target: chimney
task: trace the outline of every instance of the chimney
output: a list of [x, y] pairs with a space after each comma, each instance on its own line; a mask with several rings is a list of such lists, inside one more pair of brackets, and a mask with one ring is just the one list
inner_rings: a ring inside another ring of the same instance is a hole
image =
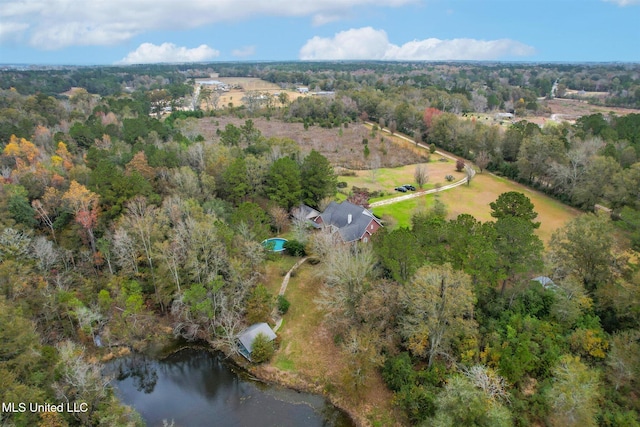
[[348, 214], [347, 223], [347, 224], [351, 224], [352, 220], [352, 214]]

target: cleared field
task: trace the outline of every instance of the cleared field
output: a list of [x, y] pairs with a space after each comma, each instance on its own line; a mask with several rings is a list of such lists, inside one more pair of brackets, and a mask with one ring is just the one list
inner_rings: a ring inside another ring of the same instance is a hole
[[[580, 212], [557, 201], [543, 194], [503, 178], [488, 174], [477, 174], [469, 186], [464, 185], [451, 190], [443, 191], [436, 194], [447, 207], [449, 218], [453, 219], [463, 213], [469, 214], [483, 222], [492, 220], [489, 203], [494, 202], [503, 192], [516, 191], [521, 192], [530, 198], [538, 215], [537, 221], [542, 223], [537, 233], [544, 242], [548, 242], [555, 230], [561, 227], [567, 222], [577, 216]], [[376, 208], [372, 211], [379, 216], [392, 216], [397, 222], [396, 226], [409, 226], [411, 217], [417, 209], [423, 209], [431, 205], [436, 195], [429, 195], [424, 198], [416, 199]]]
[[256, 91], [273, 94], [284, 92], [288, 95], [289, 101], [292, 101], [303, 95], [294, 90], [288, 90], [280, 88], [278, 85], [258, 78], [244, 77], [221, 77], [216, 79], [231, 86], [239, 86], [241, 89], [233, 89], [228, 92], [222, 92], [219, 101], [219, 107], [225, 107], [232, 103], [235, 107], [243, 105], [242, 99], [248, 91]]
[[447, 182], [445, 178], [448, 175], [453, 175], [456, 181], [464, 177], [464, 173], [455, 171], [455, 165], [452, 160], [444, 159], [441, 156], [433, 154], [429, 163], [421, 163], [392, 168], [381, 168], [369, 170], [362, 170], [352, 171], [357, 175], [353, 176], [339, 176], [337, 181], [344, 181], [348, 185], [346, 190], [350, 190], [352, 186], [363, 188], [367, 188], [371, 191], [379, 191], [385, 194], [381, 197], [369, 200], [372, 202], [396, 196], [402, 194], [393, 190], [394, 188], [405, 184], [411, 184], [418, 187], [413, 176], [417, 165], [421, 165], [426, 166], [429, 177], [429, 180], [423, 189], [428, 189], [435, 188], [435, 184], [445, 185]]
[[[395, 167], [425, 161], [427, 157], [424, 149], [420, 149], [413, 144], [385, 134], [377, 133], [373, 136], [370, 128], [360, 123], [350, 123], [347, 127], [334, 128], [325, 128], [318, 126], [311, 126], [306, 130], [302, 123], [291, 123], [276, 119], [267, 120], [262, 117], [250, 119], [266, 138], [290, 138], [298, 143], [304, 156], [313, 149], [327, 157], [333, 166], [356, 170], [369, 169], [371, 164], [375, 163], [382, 167]], [[224, 117], [206, 117], [199, 120], [199, 132], [208, 140], [215, 141], [219, 139], [216, 131], [223, 130], [227, 124], [242, 126], [247, 119], [226, 116]], [[368, 137], [370, 154], [367, 159], [364, 155], [364, 147], [362, 140]]]
[[441, 193], [441, 199], [448, 207], [450, 217], [454, 218], [461, 213], [471, 214], [479, 220], [484, 221], [491, 220], [489, 203], [495, 201], [501, 193], [511, 191], [521, 192], [531, 199], [538, 214], [537, 221], [542, 223], [537, 233], [544, 242], [548, 242], [553, 232], [578, 215], [580, 212], [557, 201], [541, 193], [503, 178], [488, 174], [477, 174], [469, 186], [462, 186], [450, 191]]

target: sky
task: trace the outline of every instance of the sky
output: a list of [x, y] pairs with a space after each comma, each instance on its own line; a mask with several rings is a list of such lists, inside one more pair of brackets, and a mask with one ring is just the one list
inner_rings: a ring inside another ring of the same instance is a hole
[[424, 60], [440, 61], [457, 60], [549, 62], [640, 62], [640, 0], [0, 0], [0, 64], [112, 65], [129, 64], [240, 61], [339, 60], [387, 60], [391, 61]]

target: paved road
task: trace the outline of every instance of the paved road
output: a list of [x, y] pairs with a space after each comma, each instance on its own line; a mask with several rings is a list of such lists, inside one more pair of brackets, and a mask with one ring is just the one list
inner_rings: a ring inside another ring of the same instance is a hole
[[[434, 193], [451, 189], [467, 183], [468, 177], [466, 177], [454, 183], [442, 186], [441, 188], [422, 191], [418, 191], [414, 193], [401, 195], [396, 197], [371, 203], [370, 208], [392, 204]], [[456, 161], [459, 159], [447, 153], [436, 150], [435, 153], [443, 157]], [[465, 168], [473, 179], [476, 173], [474, 169], [469, 165], [465, 164]], [[403, 135], [395, 133], [394, 136], [412, 143], [415, 144], [415, 141]], [[431, 148], [419, 142], [417, 146], [428, 150]], [[385, 128], [382, 132], [390, 133], [390, 131]], [[367, 122], [372, 125], [374, 123]]]

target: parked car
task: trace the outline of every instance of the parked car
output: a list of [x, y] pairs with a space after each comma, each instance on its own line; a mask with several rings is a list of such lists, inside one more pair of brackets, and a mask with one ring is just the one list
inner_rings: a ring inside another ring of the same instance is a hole
[[405, 186], [399, 186], [401, 187], [397, 187], [396, 186], [395, 191], [404, 192], [402, 193], [407, 192], [407, 188], [403, 187]]
[[408, 190], [412, 191], [416, 191], [416, 188], [412, 185], [404, 185], [402, 186]]

